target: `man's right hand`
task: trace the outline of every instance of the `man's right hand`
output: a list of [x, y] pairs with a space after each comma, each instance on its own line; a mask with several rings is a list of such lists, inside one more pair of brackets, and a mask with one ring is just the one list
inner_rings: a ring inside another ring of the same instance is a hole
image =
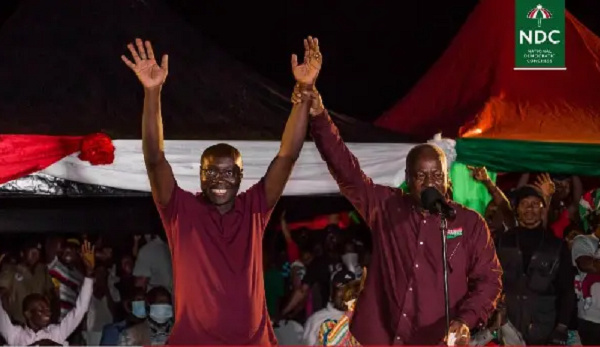
[[127, 46], [132, 55], [133, 62], [124, 55], [120, 56], [123, 61], [136, 75], [145, 89], [150, 90], [160, 88], [164, 83], [168, 74], [168, 57], [165, 53], [162, 58], [161, 65], [159, 66], [156, 61], [150, 41], [146, 41], [143, 43], [141, 39], [135, 39], [135, 47], [133, 43], [129, 43]]

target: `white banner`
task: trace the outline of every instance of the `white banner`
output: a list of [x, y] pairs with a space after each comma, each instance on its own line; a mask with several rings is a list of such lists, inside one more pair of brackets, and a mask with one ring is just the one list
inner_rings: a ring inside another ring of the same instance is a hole
[[[116, 149], [114, 164], [105, 166], [93, 166], [78, 159], [76, 154], [66, 158], [41, 171], [49, 175], [78, 182], [131, 190], [150, 191], [150, 188], [144, 164], [140, 140], [113, 140]], [[397, 186], [403, 182], [406, 155], [415, 144], [389, 143], [349, 143], [348, 147], [358, 159], [364, 172], [376, 183], [384, 185]], [[337, 185], [330, 175], [313, 142], [306, 142], [283, 195], [303, 195], [335, 193], [339, 192]], [[179, 185], [185, 190], [196, 192], [200, 190], [199, 175], [199, 159], [204, 149], [219, 141], [167, 140], [165, 144], [165, 152]], [[225, 141], [241, 151], [244, 167], [244, 174], [241, 191], [245, 190], [263, 177], [270, 163], [278, 152], [280, 143], [276, 141]]]

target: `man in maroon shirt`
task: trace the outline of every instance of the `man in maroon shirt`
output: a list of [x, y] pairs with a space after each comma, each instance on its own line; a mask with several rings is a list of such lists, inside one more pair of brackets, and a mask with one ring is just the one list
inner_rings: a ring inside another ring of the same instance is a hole
[[[201, 156], [200, 178], [202, 193], [195, 195], [179, 188], [164, 154], [160, 99], [161, 88], [167, 76], [168, 58], [163, 56], [161, 66], [157, 64], [150, 42], [137, 39], [136, 46], [128, 44], [134, 62], [122, 55], [123, 61], [135, 72], [145, 91], [142, 131], [144, 157], [154, 199], [162, 219], [169, 241], [174, 273], [175, 323], [169, 339], [169, 344], [180, 345], [268, 345], [277, 343], [267, 313], [263, 282], [262, 241], [264, 230], [273, 208], [281, 195], [304, 142], [307, 130], [309, 101], [294, 104], [283, 134], [279, 152], [270, 165], [263, 179], [245, 192], [237, 196], [242, 176], [242, 161], [239, 151], [228, 144], [219, 144], [209, 147]], [[310, 38], [305, 41], [305, 61], [299, 65], [296, 56], [292, 55], [292, 70], [297, 83], [295, 93], [311, 89], [321, 66], [321, 58], [316, 41]]]
[[420, 145], [411, 150], [406, 160], [406, 179], [411, 192], [403, 195], [402, 190], [376, 184], [362, 172], [358, 161], [345, 145], [316, 92], [311, 92], [313, 101], [311, 108], [311, 131], [316, 145], [343, 194], [356, 208], [371, 228], [373, 235], [373, 252], [365, 287], [359, 298], [351, 326], [351, 333], [362, 345], [385, 345], [394, 344], [433, 345], [441, 343], [453, 332], [457, 339], [456, 344], [468, 344], [471, 329], [485, 322], [492, 311], [501, 291], [501, 270], [487, 226], [479, 214], [453, 202], [448, 202], [456, 211], [456, 218], [448, 222], [447, 247], [449, 275], [450, 331], [445, 331], [444, 293], [441, 252], [440, 217], [423, 211], [420, 199], [422, 189], [434, 186], [442, 195], [447, 196], [448, 182], [446, 158], [440, 148], [430, 145]]

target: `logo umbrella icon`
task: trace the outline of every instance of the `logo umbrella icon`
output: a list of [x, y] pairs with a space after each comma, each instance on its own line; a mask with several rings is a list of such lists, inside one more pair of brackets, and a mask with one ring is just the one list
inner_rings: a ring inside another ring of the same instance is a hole
[[527, 18], [532, 19], [537, 19], [538, 21], [538, 27], [541, 27], [542, 21], [543, 19], [547, 19], [552, 18], [552, 15], [550, 11], [544, 8], [543, 8], [541, 4], [538, 4], [535, 8], [528, 12], [527, 17]]

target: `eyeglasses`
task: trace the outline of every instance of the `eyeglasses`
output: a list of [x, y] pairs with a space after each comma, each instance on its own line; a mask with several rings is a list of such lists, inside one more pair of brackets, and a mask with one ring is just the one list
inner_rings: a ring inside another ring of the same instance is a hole
[[201, 169], [201, 172], [203, 172], [207, 178], [213, 179], [219, 177], [221, 177], [227, 179], [232, 179], [237, 177], [241, 172], [241, 170], [237, 169], [230, 169], [220, 170], [213, 168], [208, 168], [206, 169]]

